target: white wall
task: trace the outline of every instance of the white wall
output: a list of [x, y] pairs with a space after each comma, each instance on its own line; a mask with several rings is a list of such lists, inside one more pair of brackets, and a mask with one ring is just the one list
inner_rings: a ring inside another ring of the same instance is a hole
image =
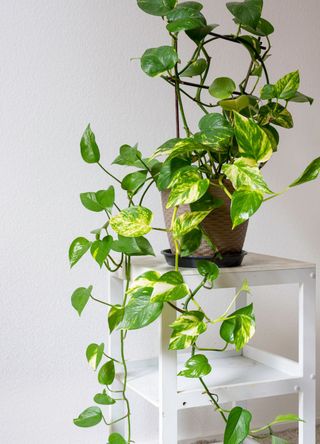
[[[73, 427], [72, 418], [91, 403], [91, 397], [98, 389], [95, 379], [85, 362], [84, 349], [89, 342], [99, 340], [105, 335], [105, 316], [99, 307], [90, 306], [80, 321], [70, 305], [70, 294], [77, 286], [94, 284], [96, 293], [103, 296], [105, 277], [90, 260], [85, 260], [75, 270], [69, 271], [66, 254], [70, 241], [78, 235], [84, 235], [101, 224], [101, 216], [86, 212], [79, 202], [78, 193], [106, 186], [110, 183], [95, 167], [83, 163], [79, 154], [79, 137], [89, 120], [94, 128], [106, 164], [114, 158], [121, 143], [139, 143], [147, 154], [173, 134], [172, 92], [158, 80], [149, 79], [140, 71], [139, 62], [129, 59], [141, 55], [145, 48], [167, 43], [161, 20], [146, 15], [137, 9], [134, 0], [28, 0], [2, 0], [0, 10], [0, 90], [2, 155], [1, 160], [1, 325], [1, 415], [0, 442], [8, 444], [76, 444], [107, 441], [102, 427], [85, 431]], [[319, 211], [319, 182], [309, 184], [267, 204], [251, 222], [246, 247], [250, 250], [320, 262]], [[265, 16], [273, 21], [276, 27], [271, 74], [273, 80], [299, 67], [302, 73], [302, 91], [319, 98], [319, 6], [317, 1], [270, 0], [265, 2]], [[282, 132], [281, 149], [264, 171], [273, 188], [278, 190], [295, 178], [310, 160], [319, 155], [319, 100], [311, 108], [307, 105], [294, 105], [295, 130]], [[286, 354], [295, 355], [291, 332], [296, 323], [295, 304], [289, 292], [269, 296], [265, 310], [266, 297], [260, 292], [257, 297], [260, 325], [268, 329], [268, 335], [258, 335], [256, 341], [266, 347], [275, 342]], [[238, 75], [245, 58], [227, 44], [219, 44], [214, 62], [214, 75]], [[138, 444], [155, 437], [156, 412], [135, 401], [135, 439]], [[189, 412], [188, 421], [181, 420], [182, 437], [213, 434], [212, 412]], [[212, 22], [224, 23], [220, 31], [228, 32], [232, 22], [225, 10], [224, 0], [205, 0], [206, 10]], [[293, 410], [292, 398], [282, 402], [254, 403], [257, 422], [275, 412]], [[269, 325], [275, 309], [285, 320], [278, 326], [283, 332], [283, 341]], [[159, 196], [155, 191], [151, 199], [158, 223], [162, 223]], [[162, 248], [166, 240], [157, 234], [153, 239], [158, 251]], [[138, 348], [152, 344], [151, 336], [144, 333]]]

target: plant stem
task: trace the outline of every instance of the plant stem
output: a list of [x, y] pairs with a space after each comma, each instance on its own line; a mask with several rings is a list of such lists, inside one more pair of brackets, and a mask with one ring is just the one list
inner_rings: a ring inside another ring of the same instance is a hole
[[98, 302], [99, 303], [107, 306], [112, 307], [112, 305], [104, 301], [98, 299], [90, 295], [90, 298], [96, 302]]
[[141, 206], [146, 195], [152, 185], [153, 185], [154, 181], [153, 179], [148, 185], [144, 191], [141, 197], [139, 202], [139, 206]]
[[98, 163], [99, 167], [108, 175], [116, 181], [121, 184], [121, 181], [111, 173], [103, 167], [103, 166], [99, 161]]
[[215, 406], [216, 408], [219, 412], [225, 422], [227, 422], [227, 419], [223, 411], [222, 412], [218, 403], [214, 398], [214, 397], [209, 390], [207, 386], [202, 378], [199, 378], [199, 380], [204, 388], [207, 394], [212, 402]]
[[[120, 351], [121, 359], [124, 371], [123, 374], [123, 381], [122, 394], [127, 410], [127, 415], [123, 419], [127, 418], [127, 440], [128, 444], [130, 444], [131, 438], [131, 415], [130, 404], [128, 399], [126, 395], [128, 373], [126, 360], [125, 355], [125, 349], [124, 345], [125, 341], [125, 337], [126, 335], [124, 330], [121, 330], [120, 335]], [[127, 299], [127, 293], [129, 288], [131, 276], [131, 260], [130, 256], [125, 256], [125, 267], [126, 285], [125, 294], [123, 302], [123, 308], [125, 307]]]
[[[176, 97], [176, 101], [178, 104], [178, 110], [180, 110], [180, 114], [183, 122], [184, 127], [187, 137], [189, 137], [191, 133], [187, 122], [183, 104], [179, 87], [179, 80], [180, 82], [179, 76], [177, 64], [176, 64], [174, 68], [175, 76], [175, 85]], [[178, 42], [177, 37], [173, 38], [173, 46], [177, 53], [178, 47]]]

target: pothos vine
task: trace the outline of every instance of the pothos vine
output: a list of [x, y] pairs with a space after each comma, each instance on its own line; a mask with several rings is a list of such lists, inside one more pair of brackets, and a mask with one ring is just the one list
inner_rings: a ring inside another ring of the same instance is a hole
[[[110, 333], [120, 330], [120, 358], [110, 356], [103, 343], [87, 346], [86, 357], [93, 369], [98, 371], [98, 381], [104, 389], [93, 397], [96, 405], [84, 410], [73, 422], [80, 427], [90, 427], [103, 422], [108, 426], [120, 421], [126, 421], [126, 437], [114, 432], [109, 435], [108, 444], [128, 444], [133, 443], [130, 404], [127, 392], [128, 372], [125, 351], [126, 338], [129, 331], [146, 327], [159, 318], [166, 303], [177, 312], [177, 318], [171, 326], [172, 332], [169, 347], [172, 351], [190, 349], [190, 356], [178, 377], [197, 378], [214, 409], [219, 413], [225, 423], [224, 444], [241, 444], [249, 436], [259, 439], [269, 437], [273, 444], [280, 443], [271, 426], [283, 422], [300, 420], [295, 414], [280, 415], [272, 422], [258, 429], [251, 428], [252, 413], [240, 406], [227, 411], [220, 405], [218, 396], [210, 391], [205, 378], [213, 370], [205, 353], [211, 351], [224, 352], [230, 344], [239, 351], [248, 343], [255, 331], [255, 318], [252, 304], [232, 312], [232, 307], [241, 293], [250, 291], [248, 282], [244, 281], [234, 298], [221, 316], [214, 318], [204, 311], [197, 298], [199, 292], [205, 288], [213, 289], [219, 274], [219, 268], [211, 261], [198, 261], [199, 284], [193, 291], [185, 282], [179, 268], [179, 256], [190, 254], [198, 248], [203, 237], [215, 248], [201, 226], [201, 222], [220, 204], [209, 195], [209, 186], [221, 187], [231, 200], [231, 216], [234, 227], [242, 223], [255, 213], [263, 202], [282, 194], [271, 191], [262, 176], [261, 169], [277, 149], [279, 142], [279, 135], [275, 127], [291, 128], [294, 124], [288, 108], [290, 102], [311, 102], [314, 100], [298, 91], [300, 80], [298, 71], [287, 74], [271, 85], [266, 63], [271, 47], [269, 36], [273, 31], [271, 23], [261, 17], [263, 0], [245, 0], [241, 3], [232, 2], [227, 4], [237, 26], [236, 34], [222, 34], [215, 32], [216, 25], [208, 25], [201, 11], [203, 5], [194, 1], [178, 2], [174, 0], [137, 0], [138, 5], [144, 12], [163, 17], [172, 45], [147, 49], [141, 58], [141, 69], [151, 77], [159, 77], [175, 88], [176, 138], [167, 141], [157, 149], [152, 157], [144, 158], [137, 146], [123, 145], [113, 163], [136, 169], [120, 179], [100, 162], [100, 151], [90, 125], [85, 130], [80, 145], [83, 161], [96, 165], [127, 194], [128, 204], [123, 210], [116, 202], [114, 186], [95, 192], [86, 192], [79, 195], [85, 209], [105, 214], [106, 218], [101, 228], [92, 231], [93, 240], [78, 236], [69, 247], [69, 259], [72, 267], [89, 251], [96, 262], [110, 273], [117, 273], [123, 268], [126, 282], [122, 303], [117, 306], [94, 296], [92, 286], [77, 288], [72, 295], [72, 306], [81, 314], [90, 299], [108, 308], [108, 324]], [[226, 77], [216, 79], [210, 84], [206, 84], [212, 63], [207, 44], [221, 40], [243, 46], [249, 53], [250, 61], [247, 73], [236, 89], [235, 81]], [[155, 255], [152, 247], [145, 235], [152, 231], [164, 231], [173, 235], [175, 250], [175, 267], [163, 274], [151, 269], [139, 276], [132, 276], [131, 263], [133, 257]], [[165, 228], [152, 226], [152, 211], [144, 205], [145, 199], [154, 183], [159, 190], [171, 189], [167, 207], [174, 208], [170, 227]], [[220, 325], [220, 336], [225, 344], [222, 348], [203, 348], [198, 345], [198, 338], [206, 332], [208, 325]], [[181, 69], [177, 43], [182, 31], [195, 43], [196, 47], [191, 57]], [[199, 123], [200, 132], [193, 132], [187, 118], [183, 98], [189, 99], [205, 113]], [[286, 190], [316, 178], [320, 171], [320, 158], [316, 158], [305, 170]], [[125, 403], [126, 415], [110, 420], [101, 409], [117, 402]], [[122, 375], [122, 389], [115, 391], [111, 388], [118, 372]], [[258, 97], [255, 92], [263, 74], [266, 82]], [[178, 216], [179, 206], [189, 204], [191, 209]], [[235, 191], [231, 194], [224, 184], [226, 179], [230, 180]], [[186, 134], [186, 138], [181, 138], [180, 117]], [[161, 156], [166, 157], [163, 163], [157, 159]], [[209, 112], [218, 107], [222, 112]], [[220, 100], [211, 104], [212, 97]], [[198, 81], [184, 79], [197, 77]]]

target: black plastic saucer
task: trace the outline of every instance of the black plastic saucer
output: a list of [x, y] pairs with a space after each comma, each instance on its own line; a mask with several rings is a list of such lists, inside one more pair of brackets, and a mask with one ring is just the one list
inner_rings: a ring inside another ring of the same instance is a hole
[[[241, 265], [244, 257], [248, 253], [243, 250], [238, 253], [227, 253], [223, 255], [207, 256], [193, 256], [179, 257], [178, 263], [180, 267], [185, 268], [197, 268], [197, 262], [201, 260], [208, 260], [213, 262], [221, 268], [236, 267]], [[173, 266], [175, 265], [175, 255], [171, 251], [171, 249], [168, 249], [160, 251], [165, 257], [167, 264]]]

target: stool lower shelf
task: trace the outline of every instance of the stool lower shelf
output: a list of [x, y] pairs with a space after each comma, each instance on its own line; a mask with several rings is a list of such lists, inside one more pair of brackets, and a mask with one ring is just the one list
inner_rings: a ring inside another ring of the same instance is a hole
[[[241, 354], [232, 350], [224, 353], [212, 353], [208, 355], [213, 371], [204, 379], [211, 392], [217, 394], [221, 403], [266, 397], [274, 395], [294, 393], [297, 389], [300, 379], [298, 363], [291, 360], [250, 347], [246, 347]], [[159, 407], [158, 380], [159, 376], [158, 365], [158, 358], [128, 362], [128, 387], [156, 407]], [[197, 378], [178, 377], [177, 384], [177, 408], [182, 409], [209, 405], [209, 398], [205, 395], [201, 396], [203, 389]], [[177, 369], [177, 374], [184, 366], [184, 362], [189, 358], [191, 354], [179, 353]], [[121, 381], [123, 376], [120, 372], [117, 377]]]

